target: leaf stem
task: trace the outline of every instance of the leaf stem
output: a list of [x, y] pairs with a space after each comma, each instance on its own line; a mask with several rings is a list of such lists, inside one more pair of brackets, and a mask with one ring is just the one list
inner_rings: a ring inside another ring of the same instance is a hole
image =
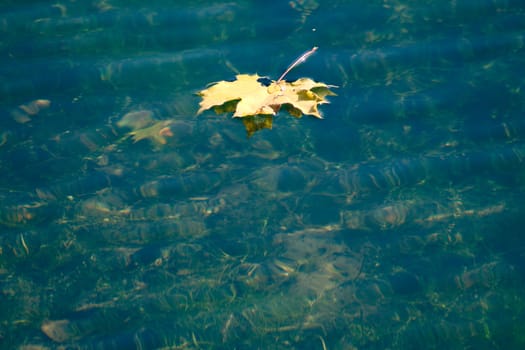
[[279, 78], [276, 82], [279, 82], [294, 68], [300, 64], [304, 62], [313, 54], [317, 51], [318, 47], [316, 46], [311, 49], [312, 50], [307, 51], [297, 58], [286, 70]]

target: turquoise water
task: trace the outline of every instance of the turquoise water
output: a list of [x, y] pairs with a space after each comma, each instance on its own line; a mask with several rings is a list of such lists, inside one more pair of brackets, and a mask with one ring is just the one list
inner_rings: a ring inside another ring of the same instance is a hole
[[[436, 348], [519, 349], [524, 347], [525, 296], [524, 192], [525, 188], [525, 5], [518, 1], [236, 1], [110, 1], [4, 2], [0, 7], [0, 264], [0, 348], [11, 349], [406, 349]], [[304, 76], [339, 87], [321, 108], [324, 120], [306, 116], [298, 119], [282, 111], [273, 119], [273, 127], [248, 136], [240, 120], [208, 111], [196, 116], [200, 100], [196, 93], [215, 82], [254, 73], [276, 79], [297, 56], [317, 45], [320, 50], [286, 76], [290, 81]]]

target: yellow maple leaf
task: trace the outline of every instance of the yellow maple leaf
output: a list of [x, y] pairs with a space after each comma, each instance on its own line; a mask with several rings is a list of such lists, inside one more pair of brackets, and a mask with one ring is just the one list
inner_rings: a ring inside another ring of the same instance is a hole
[[307, 78], [302, 78], [292, 82], [282, 81], [271, 81], [270, 85], [266, 86], [261, 83], [259, 75], [240, 74], [236, 76], [236, 81], [221, 81], [198, 93], [202, 98], [198, 114], [213, 107], [216, 111], [221, 112], [229, 110], [225, 105], [229, 107], [236, 102], [233, 117], [242, 117], [258, 115], [274, 115], [278, 112], [281, 105], [288, 104], [303, 114], [322, 118], [318, 110], [318, 104], [328, 103], [325, 97], [329, 95], [336, 95], [330, 90], [332, 86], [317, 82]]
[[259, 114], [274, 114], [273, 108], [265, 104], [266, 99], [268, 96], [267, 88], [258, 81], [261, 77], [256, 74], [252, 75], [244, 74], [236, 75], [236, 80], [231, 82], [223, 81], [216, 83], [207, 89], [198, 93], [203, 99], [200, 104], [200, 108], [198, 114], [205, 110], [216, 106], [220, 106], [228, 102], [238, 100], [233, 117], [241, 117]]
[[295, 109], [299, 110], [302, 114], [314, 116], [318, 118], [322, 118], [318, 110], [318, 105], [329, 102], [324, 98], [329, 95], [336, 95], [328, 88], [333, 87], [323, 83], [319, 83], [307, 78], [302, 78], [292, 82], [280, 81], [274, 82], [269, 86], [269, 90], [273, 92], [268, 98], [267, 102], [272, 105], [282, 105], [289, 104]]
[[[317, 51], [318, 47], [314, 46], [311, 50], [306, 51], [293, 62], [276, 81], [267, 79], [255, 74], [239, 74], [234, 81], [220, 81], [197, 93], [202, 97], [197, 115], [212, 107], [217, 114], [229, 112], [233, 112], [233, 117], [244, 117], [243, 123], [249, 137], [259, 130], [272, 128], [272, 116], [279, 112], [281, 106], [293, 116], [298, 118], [304, 115], [311, 115], [318, 118], [322, 118], [317, 106], [328, 102], [325, 96], [336, 95], [329, 89], [336, 87], [312, 80], [308, 78], [303, 78], [290, 82], [283, 80], [290, 71], [305, 61]], [[265, 79], [268, 84], [262, 84]]]

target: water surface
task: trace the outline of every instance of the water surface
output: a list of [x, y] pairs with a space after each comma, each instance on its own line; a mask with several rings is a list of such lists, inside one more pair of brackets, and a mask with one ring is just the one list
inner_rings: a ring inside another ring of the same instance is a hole
[[[525, 6], [519, 1], [298, 1], [269, 2], [153, 1], [40, 2], [29, 4], [7, 1], [0, 5], [0, 170], [0, 347], [22, 349], [151, 349], [196, 348], [223, 349], [406, 349], [437, 348], [518, 349], [525, 345], [522, 328], [525, 319], [523, 217], [524, 200], [525, 114], [524, 78]], [[338, 86], [330, 104], [321, 106], [323, 121], [308, 116], [298, 119], [282, 111], [273, 119], [273, 127], [247, 137], [242, 121], [208, 111], [196, 116], [200, 98], [195, 94], [214, 81], [231, 80], [240, 72], [277, 78], [299, 54], [317, 45], [320, 50], [286, 77], [290, 80], [306, 77]]]

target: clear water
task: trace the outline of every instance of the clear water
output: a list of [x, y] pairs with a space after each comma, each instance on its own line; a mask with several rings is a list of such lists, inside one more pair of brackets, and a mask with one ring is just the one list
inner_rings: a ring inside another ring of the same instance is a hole
[[[0, 7], [0, 311], [0, 348], [11, 349], [404, 349], [438, 348], [523, 349], [525, 247], [523, 238], [525, 174], [525, 6], [522, 1], [321, 1], [317, 0], [215, 2], [211, 1], [107, 1], [18, 2], [4, 1]], [[321, 106], [324, 120], [280, 114], [273, 120], [273, 130], [261, 130], [248, 139], [242, 121], [208, 111], [196, 117], [199, 99], [196, 93], [212, 82], [231, 79], [238, 73], [256, 73], [275, 79], [301, 53], [317, 45], [320, 50], [286, 78], [308, 77], [339, 87], [330, 104]]]

